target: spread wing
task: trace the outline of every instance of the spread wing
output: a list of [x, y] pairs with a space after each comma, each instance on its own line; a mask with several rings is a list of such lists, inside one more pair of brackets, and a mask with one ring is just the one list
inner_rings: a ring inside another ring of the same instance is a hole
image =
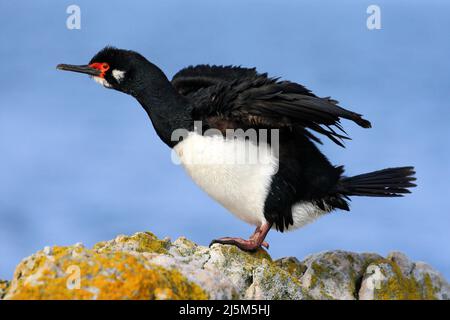
[[[340, 118], [350, 120], [365, 128], [371, 127], [370, 122], [362, 118], [360, 114], [347, 110], [339, 106], [337, 101], [330, 98], [320, 98], [300, 84], [268, 77], [267, 74], [258, 74], [255, 69], [249, 69], [237, 67], [229, 67], [200, 65], [196, 67], [190, 67], [182, 70], [174, 76], [172, 83], [179, 92], [189, 98], [193, 107], [193, 113], [196, 118], [212, 122], [219, 126], [226, 126], [230, 128], [242, 128], [256, 126], [261, 126], [270, 128], [301, 127], [324, 135], [342, 147], [342, 139], [348, 139], [340, 122]], [[303, 130], [309, 137], [318, 142], [321, 142], [308, 131]]]
[[172, 84], [177, 90], [179, 92], [184, 95], [188, 95], [202, 89], [224, 82], [230, 82], [239, 79], [244, 79], [256, 77], [257, 73], [255, 68], [245, 68], [234, 66], [196, 65], [198, 66], [190, 66], [181, 70], [175, 74], [172, 80]]

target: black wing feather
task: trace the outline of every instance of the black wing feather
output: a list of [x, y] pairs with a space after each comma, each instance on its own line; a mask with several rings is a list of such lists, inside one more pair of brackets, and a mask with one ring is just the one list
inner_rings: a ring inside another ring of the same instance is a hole
[[[270, 78], [265, 74], [258, 74], [255, 69], [232, 67], [200, 65], [195, 67], [189, 67], [178, 72], [172, 80], [174, 87], [182, 94], [188, 96], [193, 106], [193, 111], [196, 118], [204, 119], [221, 117], [225, 121], [246, 127], [250, 125], [261, 125], [273, 128], [277, 128], [299, 126], [316, 132], [326, 136], [338, 145], [343, 146], [342, 140], [348, 138], [340, 122], [340, 118], [350, 120], [362, 127], [368, 128], [372, 125], [359, 114], [345, 109], [339, 106], [337, 101], [328, 97], [324, 98], [318, 97], [302, 85], [287, 81], [281, 81], [277, 78]], [[305, 134], [313, 140], [320, 143], [319, 139], [305, 129]], [[338, 133], [334, 127], [343, 134]]]
[[186, 95], [211, 86], [216, 85], [221, 82], [229, 82], [238, 79], [245, 79], [257, 76], [256, 69], [254, 68], [244, 68], [236, 66], [222, 66], [198, 65], [196, 66], [190, 66], [177, 72], [172, 79], [172, 84], [181, 94]]

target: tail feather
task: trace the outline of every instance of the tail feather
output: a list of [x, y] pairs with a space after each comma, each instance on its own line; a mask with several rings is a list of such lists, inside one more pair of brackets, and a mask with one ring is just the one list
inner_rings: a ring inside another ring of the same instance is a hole
[[382, 197], [401, 197], [405, 194], [412, 193], [408, 188], [417, 186], [412, 182], [416, 180], [415, 175], [414, 167], [400, 167], [396, 168], [390, 168], [363, 174], [350, 177], [345, 177], [340, 180], [339, 187], [339, 192], [346, 196], [359, 196]]

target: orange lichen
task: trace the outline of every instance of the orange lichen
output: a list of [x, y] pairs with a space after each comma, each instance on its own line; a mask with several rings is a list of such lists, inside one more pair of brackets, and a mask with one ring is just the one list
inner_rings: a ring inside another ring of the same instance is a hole
[[5, 295], [7, 291], [9, 286], [9, 282], [8, 281], [0, 280], [0, 299], [2, 299], [4, 295]]
[[[97, 253], [91, 250], [81, 248], [61, 247], [53, 247], [52, 256], [46, 256], [41, 253], [34, 256], [34, 264], [28, 270], [25, 265], [18, 266], [18, 271], [15, 288], [7, 298], [12, 299], [136, 299], [207, 299], [208, 295], [197, 285], [189, 281], [177, 271], [147, 264], [141, 259], [131, 254], [122, 252], [106, 253]], [[79, 269], [79, 288], [70, 285], [74, 275], [65, 271], [74, 266]], [[83, 257], [78, 256], [82, 253]]]

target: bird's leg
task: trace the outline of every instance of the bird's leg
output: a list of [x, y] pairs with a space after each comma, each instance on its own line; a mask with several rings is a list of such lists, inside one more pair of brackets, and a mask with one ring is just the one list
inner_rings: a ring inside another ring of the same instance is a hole
[[264, 240], [272, 225], [271, 223], [264, 223], [263, 225], [259, 226], [255, 229], [255, 232], [251, 235], [249, 239], [247, 240], [241, 238], [229, 237], [225, 237], [213, 240], [210, 245], [216, 243], [234, 245], [245, 251], [254, 251], [262, 246], [268, 249], [270, 245]]

